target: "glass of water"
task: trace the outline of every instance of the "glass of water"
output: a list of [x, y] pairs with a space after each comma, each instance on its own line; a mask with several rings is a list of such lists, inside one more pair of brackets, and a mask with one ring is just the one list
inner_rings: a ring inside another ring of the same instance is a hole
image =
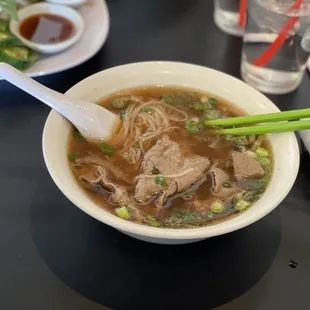
[[248, 5], [246, 30], [243, 39], [243, 48], [241, 66], [241, 74], [243, 79], [250, 85], [263, 92], [271, 94], [282, 94], [290, 92], [296, 89], [299, 85], [302, 79], [310, 53], [310, 0], [250, 0]]
[[214, 21], [218, 28], [227, 33], [233, 35], [238, 36], [242, 36], [244, 32], [245, 21], [246, 13], [246, 4], [247, 0], [214, 0]]

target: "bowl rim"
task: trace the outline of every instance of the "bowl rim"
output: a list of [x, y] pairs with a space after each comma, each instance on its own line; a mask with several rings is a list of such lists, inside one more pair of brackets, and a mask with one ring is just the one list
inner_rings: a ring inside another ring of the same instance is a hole
[[[63, 5], [56, 3], [44, 2], [42, 3], [36, 3], [22, 8], [18, 11], [18, 15], [25, 12], [26, 12], [28, 17], [22, 18], [18, 21], [11, 19], [9, 25], [10, 31], [20, 39], [23, 43], [29, 47], [35, 49], [39, 49], [42, 53], [45, 49], [46, 51], [53, 50], [57, 50], [57, 52], [70, 46], [80, 39], [83, 33], [85, 25], [84, 24], [84, 20], [80, 13], [76, 10], [69, 6]], [[31, 41], [27, 39], [21, 35], [19, 27], [25, 18], [29, 17], [36, 14], [36, 9], [41, 9], [45, 13], [50, 13], [50, 8], [57, 9], [57, 14], [54, 15], [62, 16], [69, 20], [73, 24], [77, 31], [70, 37], [63, 41], [55, 43], [36, 43]], [[73, 19], [63, 15], [63, 12], [69, 12], [76, 17], [73, 21]]]
[[[98, 206], [98, 212], [87, 208], [79, 203], [72, 192], [68, 191], [62, 186], [62, 182], [50, 163], [49, 158], [49, 154], [46, 152], [47, 148], [47, 143], [46, 136], [51, 129], [54, 117], [59, 116], [57, 112], [52, 110], [48, 116], [44, 127], [42, 139], [43, 156], [48, 170], [53, 180], [57, 186], [72, 203], [84, 212], [96, 219], [123, 232], [134, 235], [165, 240], [184, 240], [203, 239], [232, 232], [246, 227], [259, 220], [268, 214], [280, 204], [290, 191], [294, 184], [299, 170], [300, 159], [298, 142], [294, 133], [285, 133], [292, 143], [292, 155], [296, 160], [293, 162], [291, 178], [286, 183], [286, 188], [281, 190], [281, 195], [275, 195], [273, 200], [264, 211], [257, 211], [253, 216], [244, 218], [237, 223], [231, 221], [234, 217], [220, 223], [196, 228], [183, 228], [179, 229], [159, 228], [138, 224], [118, 218], [118, 217], [106, 211]], [[215, 72], [220, 75], [225, 76], [230, 79], [234, 80], [234, 83], [239, 83], [241, 87], [246, 88], [262, 98], [276, 110], [281, 111], [267, 97], [242, 81], [234, 77], [220, 71], [207, 67], [183, 62], [167, 61], [144, 61], [142, 62], [130, 63], [114, 67], [100, 71], [82, 80], [69, 89], [66, 94], [77, 88], [87, 80], [99, 77], [104, 74], [110, 71], [133, 67], [146, 66], [166, 65], [187, 66], [208, 70], [211, 74]], [[102, 216], [102, 214], [110, 214], [111, 216]], [[91, 202], [93, 201], [87, 196], [88, 200]], [[226, 223], [223, 230], [223, 223]], [[104, 210], [104, 212], [99, 212], [99, 210]]]

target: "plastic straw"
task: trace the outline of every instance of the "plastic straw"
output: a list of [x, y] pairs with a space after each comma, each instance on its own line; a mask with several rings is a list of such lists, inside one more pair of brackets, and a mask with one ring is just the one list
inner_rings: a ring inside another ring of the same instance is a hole
[[242, 27], [246, 26], [245, 25], [246, 19], [247, 1], [248, 0], [240, 0], [239, 13], [239, 18], [238, 25]]
[[[253, 64], [260, 67], [265, 66], [270, 60], [278, 51], [281, 47], [285, 41], [290, 31], [292, 30], [299, 19], [299, 17], [291, 17], [285, 25], [273, 43], [269, 45], [267, 49], [257, 58], [253, 61]], [[288, 12], [291, 12], [299, 8], [302, 4], [304, 0], [296, 0], [289, 9]]]

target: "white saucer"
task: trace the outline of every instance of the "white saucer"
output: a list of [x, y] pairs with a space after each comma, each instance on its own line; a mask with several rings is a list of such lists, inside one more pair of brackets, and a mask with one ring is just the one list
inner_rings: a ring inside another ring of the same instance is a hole
[[88, 60], [98, 52], [105, 42], [109, 31], [110, 20], [107, 6], [105, 0], [90, 0], [89, 2], [78, 10], [84, 19], [85, 25], [84, 32], [80, 40], [67, 50], [58, 54], [48, 56], [40, 55], [39, 60], [30, 66], [25, 72], [28, 75], [32, 77], [41, 76], [59, 72], [76, 66]]

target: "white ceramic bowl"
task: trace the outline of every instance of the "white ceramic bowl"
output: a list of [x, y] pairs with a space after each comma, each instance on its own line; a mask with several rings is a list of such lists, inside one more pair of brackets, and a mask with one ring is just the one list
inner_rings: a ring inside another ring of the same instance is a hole
[[[107, 212], [94, 203], [82, 192], [71, 174], [67, 160], [67, 143], [71, 125], [60, 115], [52, 110], [46, 122], [43, 135], [43, 151], [46, 164], [49, 172], [58, 187], [76, 206], [91, 216], [133, 237], [150, 242], [166, 244], [179, 244], [188, 243], [231, 232], [240, 229], [257, 221], [276, 208], [288, 193], [293, 185], [297, 175], [299, 166], [299, 151], [296, 138], [293, 133], [275, 134], [270, 136], [274, 157], [274, 172], [269, 185], [261, 199], [245, 212], [231, 219], [218, 224], [200, 228], [190, 229], [166, 229], [150, 227], [136, 224], [123, 220]], [[263, 95], [241, 81], [223, 73], [204, 67], [188, 64], [172, 62], [145, 62], [120, 66], [105, 70], [87, 78], [73, 87], [67, 92], [68, 96], [94, 102], [118, 90], [134, 87], [160, 84], [188, 87], [212, 93], [230, 102], [243, 109], [250, 114], [259, 114], [279, 111], [277, 107]]]
[[[12, 19], [11, 18], [10, 24], [10, 28], [11, 32], [17, 36], [25, 45], [34, 50], [40, 53], [49, 54], [57, 53], [62, 51], [68, 48], [78, 41], [81, 37], [83, 33], [84, 27], [84, 21], [81, 15], [75, 10], [71, 8], [66, 6], [53, 4], [43, 3], [38, 3], [36, 4], [27, 6], [18, 11], [19, 18], [18, 22]], [[25, 18], [42, 13], [46, 13], [61, 16], [67, 19], [73, 23], [75, 29], [75, 33], [70, 37], [66, 40], [58, 43], [46, 44], [42, 44], [36, 43], [26, 39], [20, 34], [19, 27], [20, 24]]]

